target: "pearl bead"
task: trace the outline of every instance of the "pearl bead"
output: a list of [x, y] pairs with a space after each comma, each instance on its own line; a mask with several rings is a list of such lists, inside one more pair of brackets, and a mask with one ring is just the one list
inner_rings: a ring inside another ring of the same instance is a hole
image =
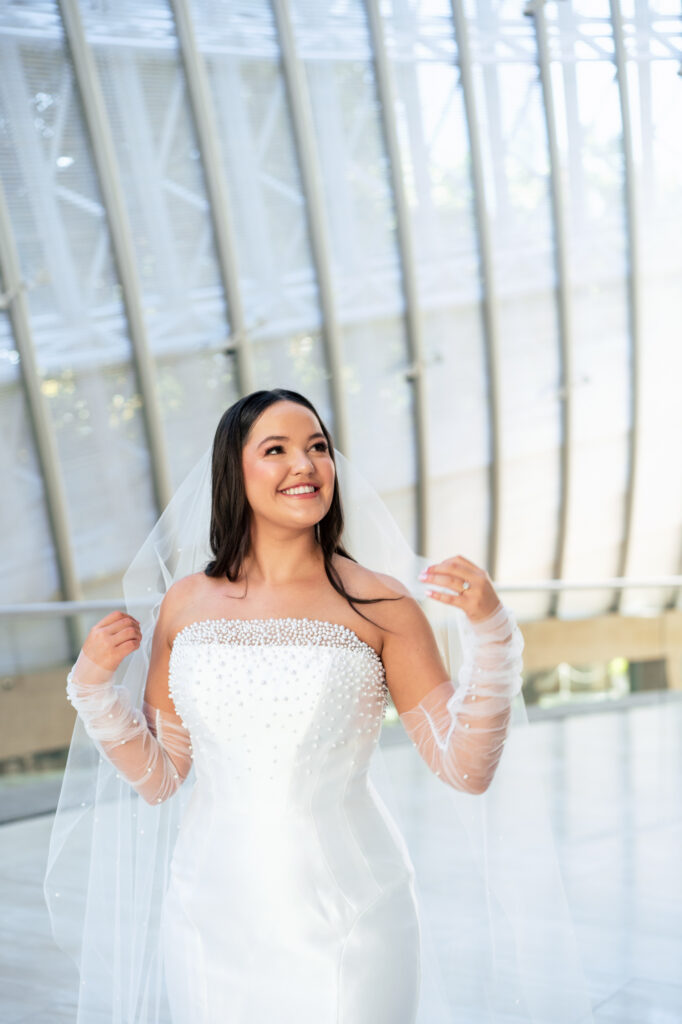
[[[191, 735], [197, 759], [197, 773], [214, 772], [216, 756], [224, 767], [227, 788], [239, 778], [272, 788], [284, 789], [297, 765], [308, 774], [318, 773], [329, 750], [340, 748], [365, 732], [373, 734], [376, 743], [384, 713], [390, 702], [383, 664], [376, 651], [350, 628], [323, 620], [286, 618], [244, 620], [207, 619], [187, 625], [177, 633], [170, 655], [168, 690], [184, 728]], [[374, 745], [369, 741], [362, 748], [363, 757], [348, 762], [366, 769]]]

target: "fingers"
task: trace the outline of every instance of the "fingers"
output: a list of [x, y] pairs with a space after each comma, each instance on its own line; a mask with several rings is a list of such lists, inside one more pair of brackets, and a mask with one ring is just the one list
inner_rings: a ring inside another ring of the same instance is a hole
[[[127, 614], [120, 612], [116, 612], [100, 622], [98, 625], [102, 630], [110, 635], [115, 636], [122, 630], [131, 627], [135, 627], [140, 631], [140, 625], [138, 620]], [[112, 621], [107, 624], [107, 619], [113, 618], [111, 616], [116, 616]]]
[[117, 655], [122, 655], [121, 661], [128, 654], [140, 647], [140, 641], [137, 637], [133, 639], [128, 640], [121, 644], [116, 646], [115, 650]]
[[121, 611], [114, 611], [93, 626], [84, 642], [82, 650], [91, 661], [110, 672], [115, 671], [126, 656], [141, 646], [142, 633], [139, 621], [134, 617]]
[[449, 589], [445, 590], [426, 590], [427, 596], [434, 600], [460, 608], [474, 621], [487, 617], [498, 604], [500, 600], [486, 571], [461, 555], [457, 555], [430, 566], [418, 576], [424, 582]]
[[128, 643], [131, 642], [138, 646], [141, 641], [141, 632], [138, 627], [131, 626], [119, 631], [113, 638], [117, 649]]
[[121, 612], [114, 612], [95, 627], [100, 634], [104, 643], [113, 648], [120, 654], [126, 644], [132, 644], [136, 647], [140, 645], [142, 637], [139, 621], [132, 616]]
[[440, 601], [443, 603], [454, 605], [465, 610], [465, 611], [469, 608], [465, 598], [459, 593], [427, 590], [427, 597]]
[[443, 586], [450, 586], [455, 584], [459, 590], [465, 581], [472, 582], [471, 577], [467, 577], [460, 573], [454, 571], [450, 572], [436, 571], [430, 570], [421, 574], [419, 578], [425, 582], [432, 583]]
[[487, 577], [486, 571], [461, 555], [457, 555], [446, 559], [427, 567], [426, 572], [442, 572], [450, 574], [453, 573], [465, 579], [472, 579], [476, 577]]
[[103, 628], [108, 626], [123, 618], [128, 619], [133, 618], [120, 610], [115, 610], [100, 620], [96, 625]]
[[476, 572], [485, 574], [485, 570], [475, 564], [464, 556], [459, 555], [453, 557], [460, 562], [463, 566]]
[[480, 588], [486, 578], [479, 569], [465, 570], [459, 565], [453, 565], [445, 567], [443, 562], [436, 566], [428, 568], [419, 575], [419, 579], [425, 582], [460, 590], [464, 584], [468, 584], [467, 590]]

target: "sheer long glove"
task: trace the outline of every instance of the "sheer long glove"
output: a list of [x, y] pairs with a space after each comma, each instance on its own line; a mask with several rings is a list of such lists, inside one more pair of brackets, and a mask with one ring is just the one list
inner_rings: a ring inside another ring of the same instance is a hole
[[99, 750], [142, 797], [150, 804], [160, 803], [170, 797], [180, 786], [190, 771], [192, 760], [192, 746], [189, 732], [177, 714], [155, 708], [143, 699], [141, 711], [133, 708], [128, 690], [112, 683], [113, 674], [94, 662], [82, 651], [67, 677], [67, 696], [81, 718], [87, 732]]
[[488, 618], [475, 622], [466, 618], [464, 629], [464, 660], [459, 671], [457, 689], [449, 679], [436, 686], [415, 706], [400, 715], [402, 723], [420, 754], [434, 773], [455, 789], [476, 794], [483, 793], [491, 783], [501, 757], [511, 718], [511, 703], [522, 687], [522, 653], [524, 641], [512, 612], [501, 603]]

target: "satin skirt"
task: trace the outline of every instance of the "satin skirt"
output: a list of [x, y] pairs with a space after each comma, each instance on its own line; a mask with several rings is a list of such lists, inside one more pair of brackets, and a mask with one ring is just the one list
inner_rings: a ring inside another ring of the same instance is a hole
[[198, 805], [177, 841], [162, 910], [162, 942], [166, 988], [173, 1024], [416, 1024], [421, 978], [420, 930], [411, 864], [406, 864], [398, 847], [387, 847], [386, 819], [366, 794], [355, 806], [329, 807], [329, 814], [233, 814], [217, 811], [215, 801], [205, 802], [205, 816]]

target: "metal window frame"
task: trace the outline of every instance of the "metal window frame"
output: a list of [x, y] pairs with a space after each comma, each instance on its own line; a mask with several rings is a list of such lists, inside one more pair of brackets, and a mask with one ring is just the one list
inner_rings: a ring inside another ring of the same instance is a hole
[[329, 235], [326, 219], [321, 171], [315, 145], [312, 108], [301, 60], [298, 54], [291, 22], [288, 0], [270, 0], [278, 38], [281, 65], [287, 96], [297, 158], [305, 198], [309, 237], [318, 290], [322, 322], [322, 342], [329, 379], [330, 398], [334, 420], [334, 444], [341, 452], [349, 454], [349, 438], [343, 382], [341, 331], [337, 311], [332, 276]]
[[419, 302], [413, 234], [404, 181], [403, 163], [395, 124], [396, 92], [387, 52], [384, 30], [377, 0], [365, 0], [381, 119], [389, 165], [401, 271], [401, 280], [405, 305], [405, 322], [408, 353], [411, 365], [406, 375], [413, 386], [413, 408], [416, 460], [416, 545], [419, 552], [426, 554], [428, 547], [429, 506], [428, 501], [428, 437], [426, 419], [426, 395], [425, 364], [422, 319]]
[[202, 162], [221, 278], [231, 336], [231, 346], [225, 350], [235, 356], [237, 388], [240, 395], [245, 395], [254, 389], [253, 363], [245, 319], [237, 268], [238, 262], [234, 224], [222, 161], [219, 140], [205, 60], [199, 49], [187, 0], [170, 0]]
[[[613, 59], [615, 64], [621, 111], [624, 166], [624, 190], [628, 260], [627, 286], [630, 342], [630, 424], [628, 460], [628, 473], [624, 506], [623, 538], [617, 572], [619, 576], [625, 576], [632, 541], [638, 469], [641, 416], [640, 379], [642, 347], [641, 314], [641, 267], [640, 234], [637, 209], [636, 180], [629, 87], [627, 77], [627, 56], [624, 43], [623, 20], [619, 0], [609, 0], [614, 47]], [[623, 591], [616, 591], [610, 610], [615, 613], [620, 611]], [[667, 607], [674, 607], [674, 602]]]
[[489, 449], [489, 522], [486, 569], [493, 578], [497, 571], [501, 526], [500, 503], [502, 466], [501, 461], [500, 373], [499, 358], [499, 332], [496, 307], [496, 293], [490, 222], [488, 218], [482, 148], [475, 104], [471, 54], [466, 19], [460, 0], [451, 0], [450, 4], [455, 38], [471, 163], [471, 174], [474, 202], [474, 220], [477, 237], [481, 286], [481, 305], [484, 348], [488, 390]]
[[150, 458], [154, 496], [159, 514], [165, 508], [172, 494], [171, 481], [164, 430], [153, 363], [145, 323], [131, 231], [118, 170], [116, 155], [107, 112], [94, 59], [86, 38], [77, 0], [58, 0], [65, 36], [69, 49], [103, 199], [128, 324], [135, 371], [142, 398], [142, 413]]
[[[19, 360], [21, 380], [43, 484], [50, 532], [54, 548], [61, 592], [69, 602], [79, 602], [83, 595], [78, 577], [69, 523], [68, 507], [54, 430], [41, 388], [24, 282], [3, 186], [0, 179], [0, 270], [5, 291], [5, 303]], [[77, 622], [70, 618], [67, 624], [72, 650], [80, 648], [81, 638]]]
[[[537, 59], [543, 102], [548, 149], [551, 208], [554, 239], [554, 256], [556, 279], [555, 293], [558, 318], [558, 336], [560, 363], [561, 431], [559, 512], [553, 568], [554, 579], [563, 579], [566, 555], [568, 510], [571, 496], [571, 477], [573, 461], [572, 428], [573, 411], [572, 400], [572, 326], [569, 291], [569, 271], [565, 215], [566, 202], [562, 181], [554, 99], [544, 7], [544, 3], [538, 3], [526, 12], [533, 20], [536, 41]], [[560, 593], [552, 595], [547, 613], [549, 617], [557, 617]]]

